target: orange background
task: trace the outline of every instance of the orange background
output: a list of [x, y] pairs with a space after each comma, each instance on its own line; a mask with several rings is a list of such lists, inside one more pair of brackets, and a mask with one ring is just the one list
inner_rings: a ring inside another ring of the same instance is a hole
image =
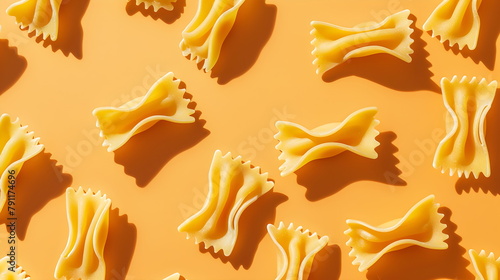
[[[194, 62], [183, 57], [178, 47], [183, 29], [195, 14], [198, 3], [191, 0], [178, 0], [174, 11], [153, 13], [125, 1], [67, 0], [62, 5], [59, 43], [48, 44], [27, 35], [16, 26], [14, 18], [0, 13], [0, 111], [21, 119], [46, 147], [45, 151], [25, 164], [18, 178], [18, 262], [35, 279], [51, 279], [58, 258], [65, 246], [68, 234], [64, 191], [66, 187], [100, 189], [112, 199], [110, 227], [106, 249], [107, 279], [149, 280], [163, 278], [178, 271], [187, 279], [275, 279], [277, 249], [264, 229], [267, 223], [291, 222], [330, 237], [329, 246], [318, 254], [310, 279], [474, 279], [466, 250], [470, 248], [500, 253], [500, 232], [498, 195], [500, 191], [500, 100], [495, 100], [489, 115], [487, 140], [491, 158], [492, 177], [477, 180], [449, 177], [432, 168], [432, 159], [437, 144], [444, 135], [444, 107], [438, 85], [440, 78], [463, 75], [500, 79], [497, 69], [500, 1], [484, 0], [480, 10], [482, 28], [477, 51], [460, 53], [443, 45], [420, 27], [440, 1], [388, 0], [345, 1], [341, 0], [248, 0], [241, 8], [235, 25], [224, 45], [219, 62], [211, 73], [202, 73]], [[275, 189], [250, 207], [242, 217], [241, 232], [233, 257], [227, 258], [203, 249], [177, 231], [177, 226], [201, 206], [206, 192], [209, 166], [215, 149], [241, 155], [266, 172], [275, 182]], [[287, 177], [280, 177], [273, 123], [279, 119], [287, 119], [311, 128], [327, 123], [340, 121], [353, 111], [368, 106], [379, 107], [379, 159], [371, 160], [348, 153], [311, 163]], [[323, 78], [315, 74], [309, 22], [317, 19], [346, 27], [377, 20], [402, 9], [410, 9], [415, 22], [413, 63], [407, 64], [387, 54], [352, 60]], [[345, 219], [352, 218], [376, 225], [402, 216], [413, 204], [430, 194], [435, 194], [450, 235], [448, 251], [440, 251], [412, 248], [388, 254], [365, 273], [359, 273], [348, 255]], [[120, 104], [145, 93], [155, 80], [170, 70], [183, 81], [196, 106], [198, 121], [194, 124], [182, 125], [163, 122], [133, 138], [122, 148], [111, 154], [101, 145], [92, 111], [96, 107]], [[7, 231], [1, 230], [0, 249], [5, 252]], [[2, 12], [14, 1], [0, 2]]]

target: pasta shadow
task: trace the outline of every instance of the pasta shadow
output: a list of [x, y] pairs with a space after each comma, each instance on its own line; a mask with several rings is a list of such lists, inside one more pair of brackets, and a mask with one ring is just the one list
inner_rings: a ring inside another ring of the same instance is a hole
[[343, 63], [324, 73], [322, 78], [326, 82], [332, 82], [350, 76], [357, 76], [361, 78], [367, 79], [382, 85], [398, 91], [408, 91], [427, 90], [440, 93], [440, 87], [430, 78], [434, 75], [429, 68], [433, 65], [428, 60], [429, 53], [425, 50], [426, 42], [421, 38], [423, 31], [416, 27], [416, 18], [412, 13], [408, 18], [414, 21], [410, 27], [414, 30], [411, 37], [414, 41], [411, 46], [414, 51], [411, 63], [407, 63], [389, 54], [377, 54], [359, 58], [350, 59]]
[[297, 175], [297, 183], [303, 186], [307, 189], [306, 194], [306, 198], [311, 201], [321, 200], [338, 192], [347, 186], [357, 181], [368, 180], [379, 182], [394, 186], [405, 186], [406, 182], [399, 177], [402, 172], [395, 166], [400, 162], [394, 155], [399, 149], [392, 143], [398, 136], [393, 132], [381, 132], [376, 139], [380, 144], [376, 149], [378, 155], [378, 159], [369, 159], [350, 152], [346, 151], [334, 157], [316, 160], [308, 163], [300, 169], [295, 172]]
[[[497, 140], [500, 139], [500, 105], [499, 100], [494, 100], [491, 108], [486, 117], [486, 123], [487, 129], [485, 138], [488, 149], [490, 160], [491, 175], [487, 179], [482, 173], [477, 180], [471, 173], [469, 178], [462, 177], [458, 179], [455, 185], [455, 188], [458, 194], [467, 193], [471, 191], [478, 192], [481, 190], [485, 193], [491, 192], [495, 196], [500, 194], [500, 187], [498, 183], [500, 179], [500, 142]], [[497, 89], [496, 96], [500, 95], [500, 89]]]
[[325, 247], [317, 253], [313, 261], [310, 274], [307, 280], [339, 280], [341, 272], [341, 250], [339, 246], [335, 244], [333, 244]]
[[247, 72], [256, 62], [262, 50], [271, 37], [274, 29], [277, 13], [277, 7], [274, 5], [266, 4], [264, 0], [256, 0], [252, 1], [246, 1], [239, 10], [234, 24], [230, 32], [224, 41], [219, 58], [212, 71], [211, 78], [218, 78], [217, 82], [220, 84], [225, 84]]
[[443, 45], [446, 50], [451, 50], [456, 55], [460, 53], [466, 58], [471, 58], [477, 65], [481, 62], [490, 70], [494, 70], [496, 57], [496, 45], [497, 39], [500, 33], [500, 26], [498, 23], [498, 14], [500, 14], [500, 1], [483, 1], [478, 12], [481, 18], [478, 42], [476, 49], [470, 50], [465, 46], [461, 51], [456, 44], [452, 48], [446, 43]]
[[108, 232], [108, 236], [105, 247], [104, 256], [106, 263], [106, 280], [125, 280], [126, 278], [136, 245], [137, 231], [136, 226], [128, 221], [127, 215], [119, 216], [119, 209], [115, 208], [110, 211], [109, 225]]
[[[53, 51], [61, 50], [66, 57], [71, 54], [78, 59], [83, 59], [83, 30], [81, 22], [88, 6], [90, 0], [63, 0], [60, 7], [59, 16], [59, 25], [58, 38], [56, 41], [52, 41], [49, 36], [46, 40], [42, 40], [42, 36], [38, 36], [36, 39], [37, 44], [43, 42], [43, 46], [46, 47], [51, 46]], [[28, 35], [31, 37], [35, 36], [35, 32], [33, 32]]]
[[2, 61], [0, 68], [0, 95], [6, 91], [16, 83], [22, 75], [26, 69], [27, 65], [27, 61], [24, 57], [19, 55], [17, 51], [17, 48], [9, 46], [9, 41], [5, 39], [0, 39], [0, 61]]
[[162, 8], [155, 13], [153, 7], [145, 8], [145, 4], [141, 3], [140, 5], [136, 5], [134, 0], [130, 0], [126, 6], [126, 11], [129, 16], [134, 15], [139, 12], [145, 17], [151, 17], [156, 21], [159, 19], [165, 23], [170, 24], [174, 23], [183, 14], [186, 4], [186, 0], [178, 0], [173, 3], [173, 11], [168, 11]]
[[259, 244], [267, 233], [267, 224], [274, 224], [276, 215], [276, 208], [282, 203], [288, 200], [287, 196], [281, 193], [270, 191], [263, 195], [247, 208], [243, 213], [240, 219], [239, 224], [238, 238], [233, 251], [231, 255], [227, 257], [220, 251], [216, 254], [212, 246], [206, 250], [201, 242], [199, 245], [199, 249], [201, 253], [210, 253], [213, 258], [218, 258], [224, 263], [230, 262], [235, 269], [241, 268], [249, 269], [252, 263]]
[[[182, 124], [165, 121], [161, 121], [157, 123], [149, 129], [134, 136], [123, 146], [119, 149], [115, 151], [115, 162], [124, 166], [125, 173], [135, 178], [137, 186], [141, 187], [145, 187], [171, 159], [181, 152], [194, 146], [210, 134], [210, 131], [204, 128], [206, 121], [200, 119], [201, 112], [197, 111], [192, 115], [196, 118], [194, 123]], [[191, 102], [188, 107], [194, 109], [196, 102]], [[192, 99], [191, 95], [186, 93], [184, 98]]]
[[[18, 175], [15, 190], [16, 195], [15, 200], [15, 211], [17, 219], [16, 233], [19, 240], [24, 240], [32, 217], [38, 212], [50, 201], [64, 194], [67, 187], [71, 186], [72, 180], [72, 176], [62, 172], [62, 166], [57, 166], [57, 161], [52, 159], [50, 153], [42, 152], [26, 162], [24, 164]], [[2, 221], [5, 221], [7, 206], [2, 213]]]
[[448, 208], [442, 207], [437, 211], [445, 215], [441, 222], [447, 225], [444, 233], [450, 235], [446, 242], [449, 248], [445, 250], [433, 250], [424, 248], [417, 246], [413, 246], [397, 251], [391, 252], [385, 255], [367, 271], [367, 280], [376, 280], [380, 279], [389, 280], [398, 280], [402, 279], [409, 280], [457, 279], [464, 280], [471, 280], [475, 279], [471, 272], [466, 269], [470, 262], [463, 257], [466, 251], [459, 243], [462, 239], [456, 232], [458, 226], [451, 221], [451, 217], [452, 211]]

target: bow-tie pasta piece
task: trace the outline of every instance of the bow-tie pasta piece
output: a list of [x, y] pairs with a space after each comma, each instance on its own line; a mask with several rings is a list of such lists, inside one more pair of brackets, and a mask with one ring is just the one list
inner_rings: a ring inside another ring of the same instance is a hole
[[222, 250], [225, 256], [229, 256], [233, 251], [238, 235], [239, 219], [246, 208], [257, 200], [261, 196], [269, 191], [273, 188], [274, 183], [268, 180], [268, 173], [261, 174], [258, 166], [253, 168], [249, 162], [242, 162], [241, 155], [233, 159], [230, 152], [223, 156], [221, 151], [217, 150], [214, 154], [209, 173], [209, 188], [207, 198], [201, 210], [186, 220], [178, 227], [178, 231], [187, 233], [187, 238], [194, 238], [196, 244], [203, 242], [206, 248], [213, 247], [215, 252]]
[[148, 129], [161, 120], [177, 123], [192, 123], [196, 120], [192, 115], [195, 111], [187, 107], [190, 101], [184, 98], [185, 89], [179, 89], [180, 80], [174, 79], [174, 74], [170, 72], [154, 83], [145, 96], [136, 98], [118, 107], [104, 107], [93, 109], [93, 115], [97, 117], [97, 126], [101, 131], [100, 135], [104, 138], [103, 146], [108, 146], [107, 150], [111, 152], [121, 147], [133, 136]]
[[[17, 267], [14, 265], [12, 266], [10, 262], [10, 257], [6, 256], [1, 259], [0, 260], [0, 279], [9, 280], [29, 280], [31, 279], [23, 269], [22, 267]], [[13, 272], [11, 269], [14, 267]]]
[[426, 31], [432, 31], [432, 37], [439, 36], [441, 44], [448, 40], [451, 47], [458, 43], [460, 51], [466, 46], [471, 50], [475, 49], [478, 41], [480, 26], [480, 18], [478, 12], [479, 7], [482, 1], [480, 0], [443, 0], [432, 13], [422, 27]]
[[182, 39], [180, 47], [184, 56], [190, 56], [191, 59], [196, 59], [196, 63], [204, 62], [202, 67], [206, 72], [211, 70], [218, 60], [223, 43], [235, 21], [238, 10], [245, 0], [199, 0], [198, 9], [193, 19], [182, 32]]
[[[174, 9], [173, 4], [178, 0], [135, 0], [136, 5], [138, 6], [142, 3], [144, 3], [146, 9], [153, 7], [154, 11], [154, 12], [158, 12], [159, 9], [162, 8], [168, 11], [172, 11]], [[129, 2], [133, 0], [128, 0]]]
[[487, 83], [485, 79], [478, 80], [476, 77], [469, 79], [465, 76], [461, 78], [455, 76], [450, 80], [444, 77], [441, 81], [441, 87], [444, 104], [447, 110], [446, 121], [446, 128], [447, 134], [439, 144], [436, 151], [433, 162], [434, 168], [440, 169], [443, 173], [448, 170], [451, 177], [456, 171], [460, 178], [464, 173], [467, 179], [472, 171], [476, 179], [482, 172], [486, 178], [490, 176], [490, 161], [485, 139], [485, 118], [490, 108], [496, 92], [497, 86], [497, 81]]
[[38, 143], [39, 138], [33, 138], [34, 133], [27, 131], [28, 126], [22, 126], [19, 119], [12, 121], [10, 116], [7, 114], [2, 114], [0, 117], [0, 211], [2, 210], [6, 202], [10, 185], [11, 183], [20, 171], [24, 163], [38, 154], [44, 149], [43, 145]]
[[169, 276], [162, 280], [179, 280], [181, 279], [181, 275], [178, 273], [174, 273], [176, 274], [173, 274]]
[[430, 249], [443, 250], [448, 248], [448, 244], [444, 241], [448, 239], [448, 235], [442, 232], [448, 226], [440, 222], [444, 215], [438, 212], [439, 204], [434, 202], [434, 196], [430, 195], [419, 202], [410, 209], [403, 218], [398, 219], [388, 222], [377, 227], [368, 224], [364, 222], [353, 220], [346, 220], [349, 227], [344, 233], [350, 238], [346, 244], [352, 248], [348, 256], [355, 256], [355, 260], [351, 264], [359, 264], [358, 271], [363, 271], [367, 269], [380, 259], [383, 255], [389, 252], [403, 249], [415, 245]]
[[286, 161], [280, 166], [281, 176], [285, 176], [295, 171], [311, 161], [324, 158], [332, 157], [345, 151], [349, 151], [368, 158], [375, 159], [378, 155], [375, 149], [380, 143], [374, 139], [379, 133], [375, 128], [380, 122], [374, 118], [378, 108], [372, 107], [357, 110], [348, 116], [342, 123], [330, 123], [310, 130], [298, 124], [285, 121], [281, 121], [275, 122], [279, 132], [274, 136], [279, 142], [275, 149], [282, 151], [278, 159]]
[[58, 36], [59, 22], [59, 11], [62, 0], [22, 0], [13, 4], [7, 8], [7, 14], [16, 18], [16, 21], [22, 29], [27, 29], [29, 33], [36, 31], [36, 37], [42, 34], [44, 40], [50, 36], [51, 41], [56, 41]]
[[488, 254], [482, 249], [479, 254], [474, 250], [470, 248], [469, 255], [476, 273], [476, 279], [481, 280], [498, 280], [500, 273], [500, 258], [495, 258], [493, 253]]
[[314, 47], [312, 53], [315, 57], [313, 64], [317, 66], [317, 73], [322, 74], [351, 58], [363, 57], [375, 54], [384, 53], [392, 55], [408, 63], [412, 61], [411, 55], [414, 51], [412, 50], [411, 45], [414, 40], [410, 37], [414, 30], [410, 27], [413, 21], [408, 18], [410, 14], [410, 10], [405, 10], [389, 16], [379, 23], [365, 23], [352, 28], [343, 27], [324, 22], [316, 21], [311, 22], [313, 29], [311, 33], [314, 37], [311, 43]]
[[312, 233], [308, 230], [304, 230], [301, 226], [295, 229], [292, 222], [287, 228], [282, 221], [277, 228], [270, 223], [267, 227], [268, 233], [273, 241], [279, 249], [278, 260], [278, 275], [275, 280], [307, 280], [310, 272], [314, 257], [321, 249], [327, 245], [329, 239], [326, 235], [320, 238], [316, 233]]
[[91, 189], [84, 191], [81, 187], [76, 191], [72, 188], [66, 189], [66, 197], [67, 217], [69, 228], [69, 236], [66, 246], [57, 263], [54, 275], [55, 279], [81, 279], [104, 280], [106, 271], [104, 256], [103, 254], [108, 232], [109, 218], [109, 209], [112, 201], [99, 191], [94, 194]]

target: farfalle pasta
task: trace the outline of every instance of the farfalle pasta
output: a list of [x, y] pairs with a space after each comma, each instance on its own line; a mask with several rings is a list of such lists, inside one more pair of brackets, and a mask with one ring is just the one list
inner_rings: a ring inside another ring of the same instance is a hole
[[477, 280], [498, 280], [500, 275], [500, 258], [495, 258], [494, 254], [492, 253], [487, 254], [486, 251], [482, 250], [478, 254], [475, 250], [471, 249], [469, 251], [469, 255], [475, 271]]
[[218, 60], [223, 43], [235, 21], [238, 10], [245, 0], [199, 0], [198, 9], [194, 17], [182, 32], [182, 39], [180, 46], [183, 56], [189, 56], [198, 63], [203, 62], [202, 68], [206, 71], [210, 71], [214, 66]]
[[163, 279], [164, 280], [179, 280], [181, 279], [181, 275], [179, 273], [175, 273]]
[[192, 123], [196, 120], [192, 115], [195, 111], [187, 107], [190, 101], [184, 98], [185, 89], [179, 89], [180, 80], [174, 78], [174, 74], [170, 72], [154, 83], [145, 96], [136, 98], [126, 103], [119, 107], [103, 107], [94, 109], [93, 115], [97, 117], [97, 126], [101, 131], [100, 135], [104, 138], [103, 146], [108, 146], [107, 150], [111, 152], [121, 147], [133, 136], [150, 128], [159, 121], [167, 121], [177, 123]]
[[389, 16], [379, 23], [364, 23], [352, 28], [343, 27], [324, 22], [316, 21], [311, 22], [313, 29], [311, 33], [314, 37], [311, 43], [314, 47], [312, 53], [315, 57], [313, 64], [317, 66], [317, 73], [322, 74], [349, 59], [367, 56], [380, 53], [384, 53], [392, 55], [408, 63], [412, 61], [411, 55], [414, 51], [412, 50], [411, 45], [414, 40], [410, 37], [414, 30], [410, 27], [413, 21], [408, 18], [410, 14], [410, 10], [405, 10]]
[[280, 166], [281, 176], [285, 176], [295, 171], [311, 161], [328, 157], [332, 157], [345, 151], [349, 151], [368, 158], [375, 159], [378, 155], [375, 149], [379, 144], [375, 139], [379, 132], [374, 128], [380, 123], [374, 117], [377, 112], [377, 108], [373, 107], [369, 107], [355, 111], [351, 114], [341, 123], [331, 123], [323, 125], [313, 129], [308, 129], [298, 124], [285, 121], [281, 121], [275, 122], [279, 132], [274, 136], [279, 142], [275, 149], [282, 151], [278, 159], [286, 161]]
[[441, 81], [441, 87], [444, 104], [447, 110], [446, 121], [446, 128], [447, 134], [439, 144], [436, 151], [433, 162], [434, 168], [440, 169], [443, 173], [449, 170], [450, 177], [456, 172], [460, 178], [463, 173], [467, 179], [471, 172], [477, 179], [481, 172], [486, 177], [490, 177], [490, 163], [488, 151], [485, 139], [485, 119], [493, 101], [497, 87], [497, 81], [487, 83], [485, 79], [478, 80], [476, 77], [470, 79], [465, 76], [461, 78], [455, 76], [450, 80], [444, 77]]
[[246, 208], [257, 200], [261, 196], [273, 188], [274, 183], [268, 180], [268, 173], [261, 174], [258, 167], [252, 167], [249, 161], [243, 163], [240, 155], [233, 159], [230, 152], [223, 156], [221, 151], [217, 150], [214, 154], [209, 173], [209, 188], [207, 197], [203, 206], [200, 211], [190, 217], [178, 227], [178, 231], [187, 233], [187, 238], [194, 238], [196, 244], [203, 242], [206, 248], [213, 247], [215, 252], [222, 251], [227, 257], [231, 254], [235, 246], [238, 235], [239, 219]]
[[22, 126], [19, 119], [13, 120], [11, 118], [8, 114], [2, 114], [0, 117], [0, 211], [2, 210], [7, 200], [8, 192], [10, 183], [13, 177], [16, 177], [25, 162], [40, 153], [44, 148], [43, 144], [39, 144], [39, 138], [34, 138], [34, 133], [27, 131], [28, 126]]
[[51, 41], [56, 41], [58, 37], [59, 23], [59, 11], [62, 0], [22, 0], [13, 4], [7, 8], [7, 14], [16, 18], [16, 21], [22, 29], [27, 29], [29, 33], [35, 31], [37, 36], [42, 35], [44, 40], [50, 36]]
[[18, 266], [17, 267], [14, 265], [15, 269], [11, 265], [9, 256], [6, 256], [0, 259], [0, 279], [5, 280], [29, 280], [31, 279], [23, 269], [22, 267]]
[[67, 216], [69, 228], [69, 236], [66, 246], [57, 263], [54, 275], [55, 279], [60, 279], [105, 280], [106, 268], [104, 257], [104, 249], [107, 238], [109, 222], [109, 209], [112, 201], [99, 191], [94, 194], [91, 189], [84, 191], [81, 187], [76, 191], [72, 188], [66, 189], [66, 198]]
[[[173, 3], [174, 3], [178, 0], [135, 0], [136, 5], [138, 6], [142, 3], [144, 3], [146, 9], [148, 9], [153, 6], [154, 11], [158, 13], [159, 9], [164, 9], [168, 11], [172, 11], [174, 8]], [[134, 0], [128, 0], [129, 2]]]
[[350, 238], [346, 244], [352, 248], [348, 255], [356, 257], [352, 263], [355, 265], [359, 264], [358, 271], [363, 271], [367, 269], [380, 259], [383, 255], [389, 252], [403, 249], [414, 245], [430, 249], [443, 250], [448, 248], [448, 244], [444, 241], [450, 237], [442, 231], [448, 226], [440, 222], [444, 215], [438, 212], [439, 204], [434, 202], [434, 195], [430, 195], [413, 206], [406, 214], [403, 218], [393, 220], [378, 226], [373, 226], [360, 221], [350, 219], [346, 221], [349, 229], [344, 232]]
[[432, 37], [439, 36], [441, 43], [448, 41], [450, 46], [458, 45], [460, 50], [466, 46], [471, 50], [475, 49], [478, 42], [480, 26], [480, 18], [478, 12], [482, 0], [443, 0], [432, 13], [422, 27], [426, 31], [432, 31]]
[[319, 237], [316, 233], [312, 233], [308, 230], [304, 230], [301, 226], [295, 228], [292, 222], [287, 228], [282, 221], [277, 228], [270, 223], [267, 227], [268, 233], [273, 241], [279, 249], [278, 258], [278, 274], [275, 280], [307, 280], [309, 276], [314, 257], [321, 249], [327, 245], [329, 239], [327, 236]]

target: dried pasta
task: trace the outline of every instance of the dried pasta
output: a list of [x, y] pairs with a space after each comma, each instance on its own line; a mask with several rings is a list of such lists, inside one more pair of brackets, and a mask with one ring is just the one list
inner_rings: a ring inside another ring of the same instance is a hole
[[469, 255], [475, 270], [477, 280], [498, 280], [500, 273], [499, 274], [500, 268], [500, 258], [495, 258], [494, 254], [492, 253], [487, 254], [484, 250], [481, 250], [479, 255], [475, 250], [471, 249], [469, 251]]
[[327, 245], [329, 239], [327, 236], [319, 237], [316, 233], [312, 233], [308, 230], [304, 230], [301, 226], [295, 228], [292, 222], [287, 228], [282, 221], [277, 228], [270, 223], [267, 227], [268, 233], [273, 241], [279, 249], [278, 258], [278, 274], [275, 280], [305, 280], [308, 278], [314, 258], [317, 252]]
[[207, 197], [201, 210], [186, 220], [178, 227], [178, 231], [187, 233], [187, 238], [194, 238], [196, 244], [203, 242], [206, 248], [213, 247], [215, 252], [222, 250], [225, 256], [229, 256], [232, 252], [238, 236], [239, 219], [246, 208], [264, 194], [273, 188], [274, 183], [268, 180], [268, 173], [261, 174], [258, 167], [252, 167], [250, 162], [242, 162], [241, 155], [233, 159], [230, 152], [223, 156], [221, 151], [217, 150], [214, 154], [209, 173], [209, 188]]
[[28, 126], [21, 126], [19, 118], [13, 121], [8, 114], [2, 114], [0, 117], [0, 195], [0, 211], [2, 210], [7, 200], [7, 196], [9, 188], [10, 182], [21, 170], [24, 163], [38, 154], [44, 149], [43, 145], [38, 143], [40, 138], [33, 138], [34, 133], [27, 131]]
[[477, 45], [480, 27], [480, 18], [478, 12], [482, 0], [443, 0], [432, 13], [422, 27], [426, 31], [432, 31], [432, 37], [439, 36], [441, 44], [448, 40], [450, 46], [458, 45], [460, 50], [466, 46], [471, 50], [475, 49]]
[[[174, 8], [173, 3], [174, 3], [178, 0], [135, 0], [136, 5], [138, 6], [142, 3], [144, 3], [146, 9], [148, 9], [153, 6], [154, 12], [158, 12], [161, 8], [171, 12]], [[128, 0], [129, 2], [133, 0]]]
[[369, 107], [355, 111], [351, 114], [341, 123], [330, 123], [310, 130], [298, 124], [285, 121], [281, 121], [275, 122], [279, 132], [274, 136], [279, 142], [275, 149], [282, 150], [279, 159], [286, 161], [280, 166], [281, 176], [285, 176], [295, 171], [311, 161], [334, 156], [345, 151], [349, 151], [362, 156], [373, 159], [379, 157], [375, 149], [380, 143], [374, 139], [380, 133], [374, 128], [380, 123], [374, 117], [377, 112], [377, 108], [373, 107]]
[[355, 256], [354, 265], [359, 264], [358, 271], [363, 271], [367, 269], [380, 259], [383, 255], [389, 252], [403, 249], [415, 245], [430, 249], [443, 250], [448, 248], [448, 244], [444, 241], [450, 237], [442, 231], [448, 226], [440, 222], [444, 215], [438, 212], [439, 204], [434, 202], [434, 195], [430, 195], [413, 206], [406, 214], [403, 218], [393, 220], [376, 227], [363, 222], [350, 219], [346, 221], [349, 227], [344, 233], [350, 238], [346, 244], [352, 248], [348, 256]]
[[29, 280], [31, 279], [23, 269], [23, 268], [18, 266], [13, 269], [9, 262], [10, 262], [10, 256], [6, 256], [0, 259], [0, 279], [5, 280]]
[[475, 76], [471, 80], [465, 76], [461, 78], [455, 76], [450, 80], [444, 77], [441, 81], [441, 87], [444, 104], [447, 110], [446, 123], [446, 128], [447, 134], [439, 144], [436, 151], [433, 162], [434, 168], [440, 169], [443, 173], [448, 170], [451, 177], [456, 171], [460, 178], [463, 173], [467, 179], [471, 172], [477, 179], [481, 172], [486, 177], [490, 177], [490, 164], [488, 151], [485, 139], [485, 118], [490, 108], [496, 92], [497, 86], [497, 81], [487, 83], [485, 79], [478, 80]]
[[179, 273], [175, 273], [169, 276], [162, 280], [179, 280], [181, 276]]
[[27, 29], [29, 33], [35, 31], [37, 36], [42, 35], [44, 40], [50, 36], [51, 41], [56, 41], [58, 37], [59, 23], [59, 11], [62, 0], [20, 0], [7, 8], [7, 14], [16, 18], [16, 21], [22, 29]]
[[408, 18], [410, 14], [410, 10], [405, 10], [389, 16], [379, 23], [365, 23], [352, 28], [341, 27], [336, 25], [324, 22], [316, 21], [311, 22], [313, 29], [311, 33], [314, 37], [311, 43], [315, 48], [312, 53], [315, 57], [313, 64], [317, 66], [316, 73], [321, 74], [352, 58], [364, 57], [375, 54], [382, 53], [390, 54], [408, 63], [412, 61], [411, 55], [414, 51], [412, 50], [411, 45], [414, 40], [410, 37], [414, 30], [410, 27], [413, 21]]
[[66, 189], [66, 196], [67, 216], [69, 227], [69, 235], [67, 244], [57, 263], [54, 275], [55, 279], [95, 280], [105, 279], [106, 268], [103, 254], [108, 232], [109, 218], [109, 209], [112, 201], [99, 191], [94, 194], [91, 189], [84, 191], [81, 187], [76, 191], [72, 188]]
[[210, 71], [214, 66], [218, 60], [223, 43], [234, 23], [239, 9], [245, 0], [234, 0], [230, 1], [222, 0], [199, 0], [198, 9], [194, 17], [182, 32], [182, 39], [180, 47], [184, 56], [189, 56], [198, 63], [204, 60], [202, 68], [206, 71]]
[[195, 111], [187, 107], [191, 100], [183, 98], [186, 89], [179, 89], [180, 80], [174, 79], [174, 74], [170, 72], [154, 83], [145, 96], [136, 98], [126, 103], [119, 107], [103, 107], [94, 109], [93, 115], [97, 117], [97, 126], [101, 131], [100, 135], [104, 138], [103, 146], [108, 146], [107, 150], [111, 152], [121, 147], [133, 136], [148, 129], [161, 120], [177, 123], [192, 123], [196, 120], [192, 115]]

